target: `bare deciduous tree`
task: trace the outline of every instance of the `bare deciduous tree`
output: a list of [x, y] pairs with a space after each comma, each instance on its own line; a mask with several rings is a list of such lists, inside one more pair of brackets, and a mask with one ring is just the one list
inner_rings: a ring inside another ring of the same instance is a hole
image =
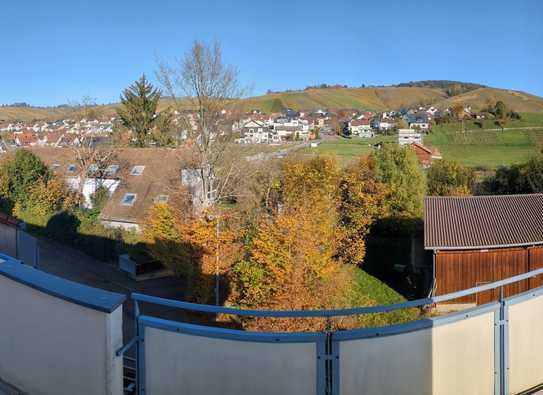
[[233, 135], [231, 124], [228, 120], [236, 110], [237, 99], [243, 94], [238, 79], [237, 69], [223, 63], [221, 48], [217, 42], [212, 47], [196, 40], [184, 57], [171, 64], [160, 62], [157, 76], [164, 89], [172, 98], [182, 119], [182, 126], [186, 132], [187, 138], [193, 149], [193, 158], [195, 178], [199, 185], [197, 194], [193, 194], [194, 203], [202, 208], [209, 208], [228, 196], [232, 190], [226, 186], [235, 178], [233, 173], [238, 173], [236, 161], [232, 160], [229, 148]]
[[91, 178], [95, 180], [95, 189], [102, 187], [105, 181], [110, 175], [108, 172], [108, 167], [116, 162], [117, 158], [117, 151], [110, 147], [101, 147], [97, 145], [95, 139], [90, 136], [84, 136], [79, 146], [71, 147], [77, 162], [76, 173], [79, 179], [78, 192], [82, 195], [86, 179]]

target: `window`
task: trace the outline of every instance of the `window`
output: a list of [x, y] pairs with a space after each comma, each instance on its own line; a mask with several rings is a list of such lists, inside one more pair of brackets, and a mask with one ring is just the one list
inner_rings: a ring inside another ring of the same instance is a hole
[[71, 164], [69, 165], [68, 166], [68, 172], [75, 172], [76, 168], [76, 165], [75, 164]]
[[160, 194], [162, 195], [158, 195], [155, 200], [156, 203], [164, 203], [168, 202], [169, 198], [169, 196], [168, 195]]
[[59, 168], [60, 166], [61, 165], [57, 163], [53, 163], [55, 164], [52, 164], [52, 170], [55, 170]]
[[98, 165], [96, 164], [91, 164], [88, 169], [89, 173], [93, 173], [97, 171], [98, 171]]
[[133, 193], [126, 193], [123, 198], [121, 202], [122, 205], [125, 206], [133, 206], [133, 205], [136, 200], [137, 195]]
[[119, 165], [113, 164], [107, 167], [105, 172], [107, 176], [111, 176], [115, 175], [115, 174], [118, 170], [119, 169]]
[[130, 175], [137, 176], [143, 175], [142, 174], [144, 170], [145, 166], [139, 165], [135, 166], [133, 166], [131, 170]]

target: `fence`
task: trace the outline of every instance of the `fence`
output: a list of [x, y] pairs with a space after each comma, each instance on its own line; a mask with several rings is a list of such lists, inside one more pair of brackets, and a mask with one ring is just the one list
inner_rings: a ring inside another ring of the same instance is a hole
[[[409, 394], [514, 394], [543, 388], [543, 287], [508, 298], [502, 297], [505, 286], [542, 274], [543, 268], [529, 273], [451, 294], [392, 305], [321, 311], [272, 311], [246, 310], [195, 304], [135, 294], [136, 337], [118, 352], [119, 356], [135, 345], [137, 358], [137, 394], [176, 394], [182, 390], [184, 394], [236, 394], [240, 393], [341, 395], [394, 393]], [[300, 317], [334, 317], [385, 312], [440, 303], [492, 289], [501, 289], [501, 300], [456, 313], [388, 327], [351, 330], [299, 333], [247, 332], [171, 321], [141, 314], [140, 304], [148, 303], [198, 312], [244, 316], [293, 318]]]
[[39, 249], [38, 240], [24, 231], [19, 226], [15, 225], [0, 223], [0, 253], [6, 254], [7, 256], [14, 257], [32, 266], [38, 266], [39, 262]]
[[[347, 394], [518, 394], [543, 388], [543, 287], [505, 299], [503, 289], [508, 285], [543, 274], [543, 269], [451, 294], [391, 305], [317, 311], [271, 311], [249, 310], [194, 304], [133, 293], [136, 336], [122, 346], [122, 304], [125, 296], [88, 287], [44, 273], [5, 255], [0, 256], [0, 378], [31, 394], [97, 394], [120, 395], [123, 391], [123, 356], [134, 347], [136, 376], [124, 376], [136, 385], [138, 394], [290, 394], [332, 395]], [[350, 330], [294, 333], [250, 332], [177, 322], [142, 314], [141, 305], [148, 303], [203, 313], [263, 317], [297, 318], [331, 318], [361, 314], [372, 314], [439, 303], [492, 289], [502, 289], [500, 300], [455, 313], [387, 327]]]
[[0, 253], [0, 382], [4, 381], [26, 393], [34, 395], [45, 394], [65, 395], [82, 394], [109, 395], [122, 393], [122, 359], [114, 355], [115, 351], [122, 346], [122, 306], [125, 296], [85, 286], [44, 273]]

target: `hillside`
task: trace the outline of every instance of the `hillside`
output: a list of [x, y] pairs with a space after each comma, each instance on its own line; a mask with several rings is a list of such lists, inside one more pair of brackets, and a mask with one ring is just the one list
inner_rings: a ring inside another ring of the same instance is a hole
[[364, 109], [377, 111], [392, 110], [420, 105], [434, 105], [439, 108], [445, 108], [457, 103], [471, 106], [477, 110], [493, 105], [499, 100], [503, 101], [508, 108], [518, 112], [543, 112], [543, 98], [518, 91], [484, 87], [474, 89], [467, 92], [450, 97], [447, 92], [449, 88], [412, 87], [397, 86], [393, 87], [365, 88], [342, 88], [310, 89], [302, 91], [293, 92], [273, 93], [245, 100], [245, 109], [257, 108], [267, 113], [279, 111], [283, 108], [292, 108], [298, 110], [307, 110], [320, 108], [335, 109], [345, 108]]
[[[266, 113], [279, 112], [286, 108], [301, 110], [327, 109], [331, 110], [344, 109], [356, 109], [380, 111], [396, 109], [421, 105], [434, 105], [440, 108], [445, 108], [457, 103], [472, 106], [475, 110], [483, 108], [500, 100], [504, 102], [508, 108], [518, 112], [543, 112], [543, 98], [518, 91], [484, 87], [477, 88], [477, 84], [460, 83], [444, 81], [423, 81], [403, 84], [412, 86], [369, 87], [365, 88], [315, 88], [298, 91], [271, 93], [260, 96], [242, 99], [242, 108], [247, 111], [257, 108]], [[0, 107], [0, 122], [18, 120], [28, 121], [46, 119], [56, 119], [73, 116], [78, 110], [66, 107], [43, 108], [29, 107]], [[99, 111], [105, 116], [114, 116], [116, 104], [99, 106]], [[451, 97], [451, 83], [462, 91], [468, 91]], [[166, 106], [166, 99], [160, 104], [162, 108]]]
[[538, 96], [533, 95], [518, 91], [490, 88], [480, 88], [466, 93], [451, 97], [435, 104], [439, 107], [444, 108], [456, 104], [470, 105], [476, 110], [488, 107], [489, 104], [493, 104], [501, 100], [509, 108], [517, 112], [543, 112], [543, 98]]
[[429, 104], [446, 99], [447, 96], [444, 91], [438, 89], [415, 87], [381, 87], [377, 88], [339, 88], [309, 89], [301, 91], [276, 93], [267, 94], [262, 96], [246, 99], [244, 107], [248, 109], [253, 109], [257, 108], [267, 113], [279, 111], [284, 108], [291, 108], [297, 110], [308, 110], [322, 108], [326, 108], [331, 110], [348, 108], [381, 111], [422, 104]]

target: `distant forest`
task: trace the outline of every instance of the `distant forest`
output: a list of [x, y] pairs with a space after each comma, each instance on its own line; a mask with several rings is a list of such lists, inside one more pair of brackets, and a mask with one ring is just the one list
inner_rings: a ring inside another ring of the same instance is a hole
[[433, 88], [442, 89], [446, 92], [448, 96], [453, 96], [461, 94], [477, 89], [482, 88], [486, 88], [487, 86], [480, 84], [465, 82], [445, 80], [425, 80], [421, 81], [413, 81], [405, 83], [401, 83], [393, 86], [398, 87], [414, 87]]

